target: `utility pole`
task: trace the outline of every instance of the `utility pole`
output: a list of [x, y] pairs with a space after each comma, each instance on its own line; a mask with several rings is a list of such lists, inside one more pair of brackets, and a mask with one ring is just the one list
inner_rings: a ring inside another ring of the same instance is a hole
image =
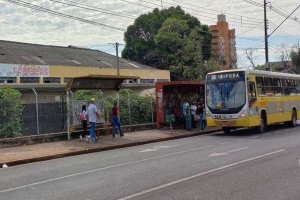
[[120, 75], [119, 62], [119, 52], [118, 51], [119, 45], [121, 45], [123, 44], [119, 44], [117, 41], [115, 44], [113, 43], [108, 43], [114, 45], [115, 48], [116, 48], [116, 52], [117, 66], [117, 75], [119, 76]]
[[117, 74], [119, 77], [120, 74], [119, 65], [119, 61], [118, 48], [119, 44], [120, 43], [116, 42], [116, 50], [117, 64]]
[[268, 30], [267, 23], [268, 23], [266, 9], [267, 4], [266, 0], [264, 0], [264, 22], [265, 38], [265, 61], [267, 66], [265, 68], [269, 70], [271, 70], [269, 64], [268, 49], [268, 35], [267, 28]]

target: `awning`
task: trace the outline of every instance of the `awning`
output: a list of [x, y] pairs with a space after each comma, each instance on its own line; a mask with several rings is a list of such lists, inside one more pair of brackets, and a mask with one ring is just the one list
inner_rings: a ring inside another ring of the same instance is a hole
[[82, 90], [99, 90], [99, 89], [104, 91], [107, 90], [120, 90], [121, 87], [124, 80], [131, 79], [138, 79], [141, 77], [131, 76], [121, 76], [113, 75], [115, 76], [109, 75], [88, 75], [90, 76], [75, 77], [70, 80], [67, 85], [67, 90], [73, 90], [71, 91]]

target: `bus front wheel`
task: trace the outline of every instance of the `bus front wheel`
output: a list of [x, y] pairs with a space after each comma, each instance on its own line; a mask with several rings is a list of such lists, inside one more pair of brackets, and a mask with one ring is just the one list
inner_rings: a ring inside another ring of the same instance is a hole
[[266, 118], [264, 113], [262, 113], [261, 116], [260, 120], [260, 124], [257, 128], [257, 131], [260, 133], [264, 133], [266, 130], [266, 125], [267, 127], [266, 122]]

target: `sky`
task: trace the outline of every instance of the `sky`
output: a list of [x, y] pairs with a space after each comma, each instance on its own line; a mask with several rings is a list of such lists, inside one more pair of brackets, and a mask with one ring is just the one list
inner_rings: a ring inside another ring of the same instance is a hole
[[[236, 30], [236, 45], [238, 56], [238, 67], [247, 67], [251, 64], [246, 59], [245, 51], [249, 48], [255, 48], [255, 64], [262, 64], [265, 62], [264, 45], [263, 0], [161, 0], [62, 0], [0, 0], [0, 40], [4, 40], [49, 45], [66, 46], [71, 45], [97, 49], [115, 55], [116, 51], [113, 43], [120, 42], [119, 54], [124, 47], [124, 31], [126, 31], [127, 27], [133, 24], [135, 19], [142, 14], [149, 13], [155, 8], [163, 9], [173, 6], [180, 6], [185, 12], [197, 17], [202, 24], [211, 25], [216, 24], [218, 14], [225, 14], [230, 28]], [[268, 4], [267, 14], [268, 22], [269, 46], [269, 56], [270, 61], [278, 61], [279, 52], [280, 46], [284, 45], [290, 47], [298, 43], [300, 38], [300, 7], [274, 32], [277, 26], [281, 24], [300, 4], [299, 0], [270, 0]], [[48, 12], [58, 12], [59, 16], [25, 7], [24, 5], [30, 6], [35, 5], [47, 9]], [[73, 19], [66, 18], [71, 16]]]

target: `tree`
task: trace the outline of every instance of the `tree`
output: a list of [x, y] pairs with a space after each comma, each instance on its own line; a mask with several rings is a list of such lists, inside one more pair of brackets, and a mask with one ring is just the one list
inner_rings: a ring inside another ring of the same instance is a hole
[[22, 132], [22, 120], [23, 104], [21, 100], [21, 96], [22, 96], [20, 92], [10, 87], [1, 87], [0, 90], [0, 100], [1, 98], [0, 105], [0, 138], [4, 138], [21, 136], [22, 135], [21, 130]]
[[256, 64], [255, 66], [255, 64], [257, 60], [258, 60], [260, 56], [255, 54], [257, 54], [257, 49], [255, 48], [248, 48], [245, 50], [246, 58], [251, 64], [249, 67], [250, 68], [255, 69]]
[[154, 39], [155, 44], [163, 49], [165, 53], [165, 59], [170, 65], [170, 71], [176, 75], [177, 79], [183, 80], [186, 79], [191, 79], [195, 80], [200, 78], [200, 63], [202, 63], [201, 46], [201, 34], [202, 30], [200, 27], [196, 27], [193, 29], [190, 28], [187, 20], [180, 20], [173, 18], [168, 18], [163, 24], [162, 28], [158, 32], [155, 36]]
[[276, 58], [280, 61], [281, 61], [285, 70], [289, 72], [294, 73], [292, 67], [293, 66], [288, 66], [288, 62], [290, 62], [291, 58], [291, 49], [289, 48], [284, 44], [280, 45], [276, 50], [277, 55]]
[[[184, 50], [187, 51], [194, 45], [190, 44], [181, 44], [180, 49], [172, 49], [178, 47], [176, 45], [169, 48], [166, 41], [166, 44], [158, 38], [163, 36], [161, 35], [168, 30], [168, 24], [172, 23], [172, 33], [168, 33], [175, 39], [176, 39], [175, 33], [179, 31], [186, 30], [179, 38], [182, 39], [182, 43], [189, 43], [193, 36], [193, 34], [201, 34], [203, 38], [202, 40], [203, 60], [208, 60], [211, 55], [211, 42], [212, 36], [209, 30], [209, 27], [205, 25], [201, 25], [198, 19], [186, 13], [178, 6], [163, 10], [155, 9], [150, 13], [141, 15], [135, 20], [134, 24], [128, 27], [124, 35], [124, 39], [126, 44], [124, 49], [122, 52], [122, 57], [127, 59], [132, 60], [161, 69], [167, 69], [168, 71], [170, 65], [174, 66], [178, 69], [178, 65], [186, 54], [186, 52], [179, 52]], [[193, 73], [195, 67], [195, 63], [200, 61], [191, 60], [189, 64], [192, 63], [193, 67], [189, 68], [190, 65], [183, 64], [182, 68], [184, 68], [185, 74], [184, 76], [194, 76]], [[154, 38], [160, 32], [161, 33], [155, 42]], [[168, 18], [172, 18], [172, 20], [165, 23]], [[175, 25], [176, 21], [180, 23], [179, 26]], [[183, 40], [182, 36], [190, 38]], [[202, 44], [196, 41], [195, 41], [194, 44]], [[174, 27], [175, 26], [180, 29], [175, 30]], [[167, 41], [170, 42], [172, 38]]]
[[222, 65], [218, 62], [212, 59], [210, 60], [209, 61], [205, 63], [205, 70], [206, 70], [205, 72], [206, 74], [212, 72], [222, 70]]
[[300, 46], [297, 46], [292, 49], [290, 57], [291, 57], [293, 65], [296, 67], [296, 73], [299, 74], [300, 74]]

